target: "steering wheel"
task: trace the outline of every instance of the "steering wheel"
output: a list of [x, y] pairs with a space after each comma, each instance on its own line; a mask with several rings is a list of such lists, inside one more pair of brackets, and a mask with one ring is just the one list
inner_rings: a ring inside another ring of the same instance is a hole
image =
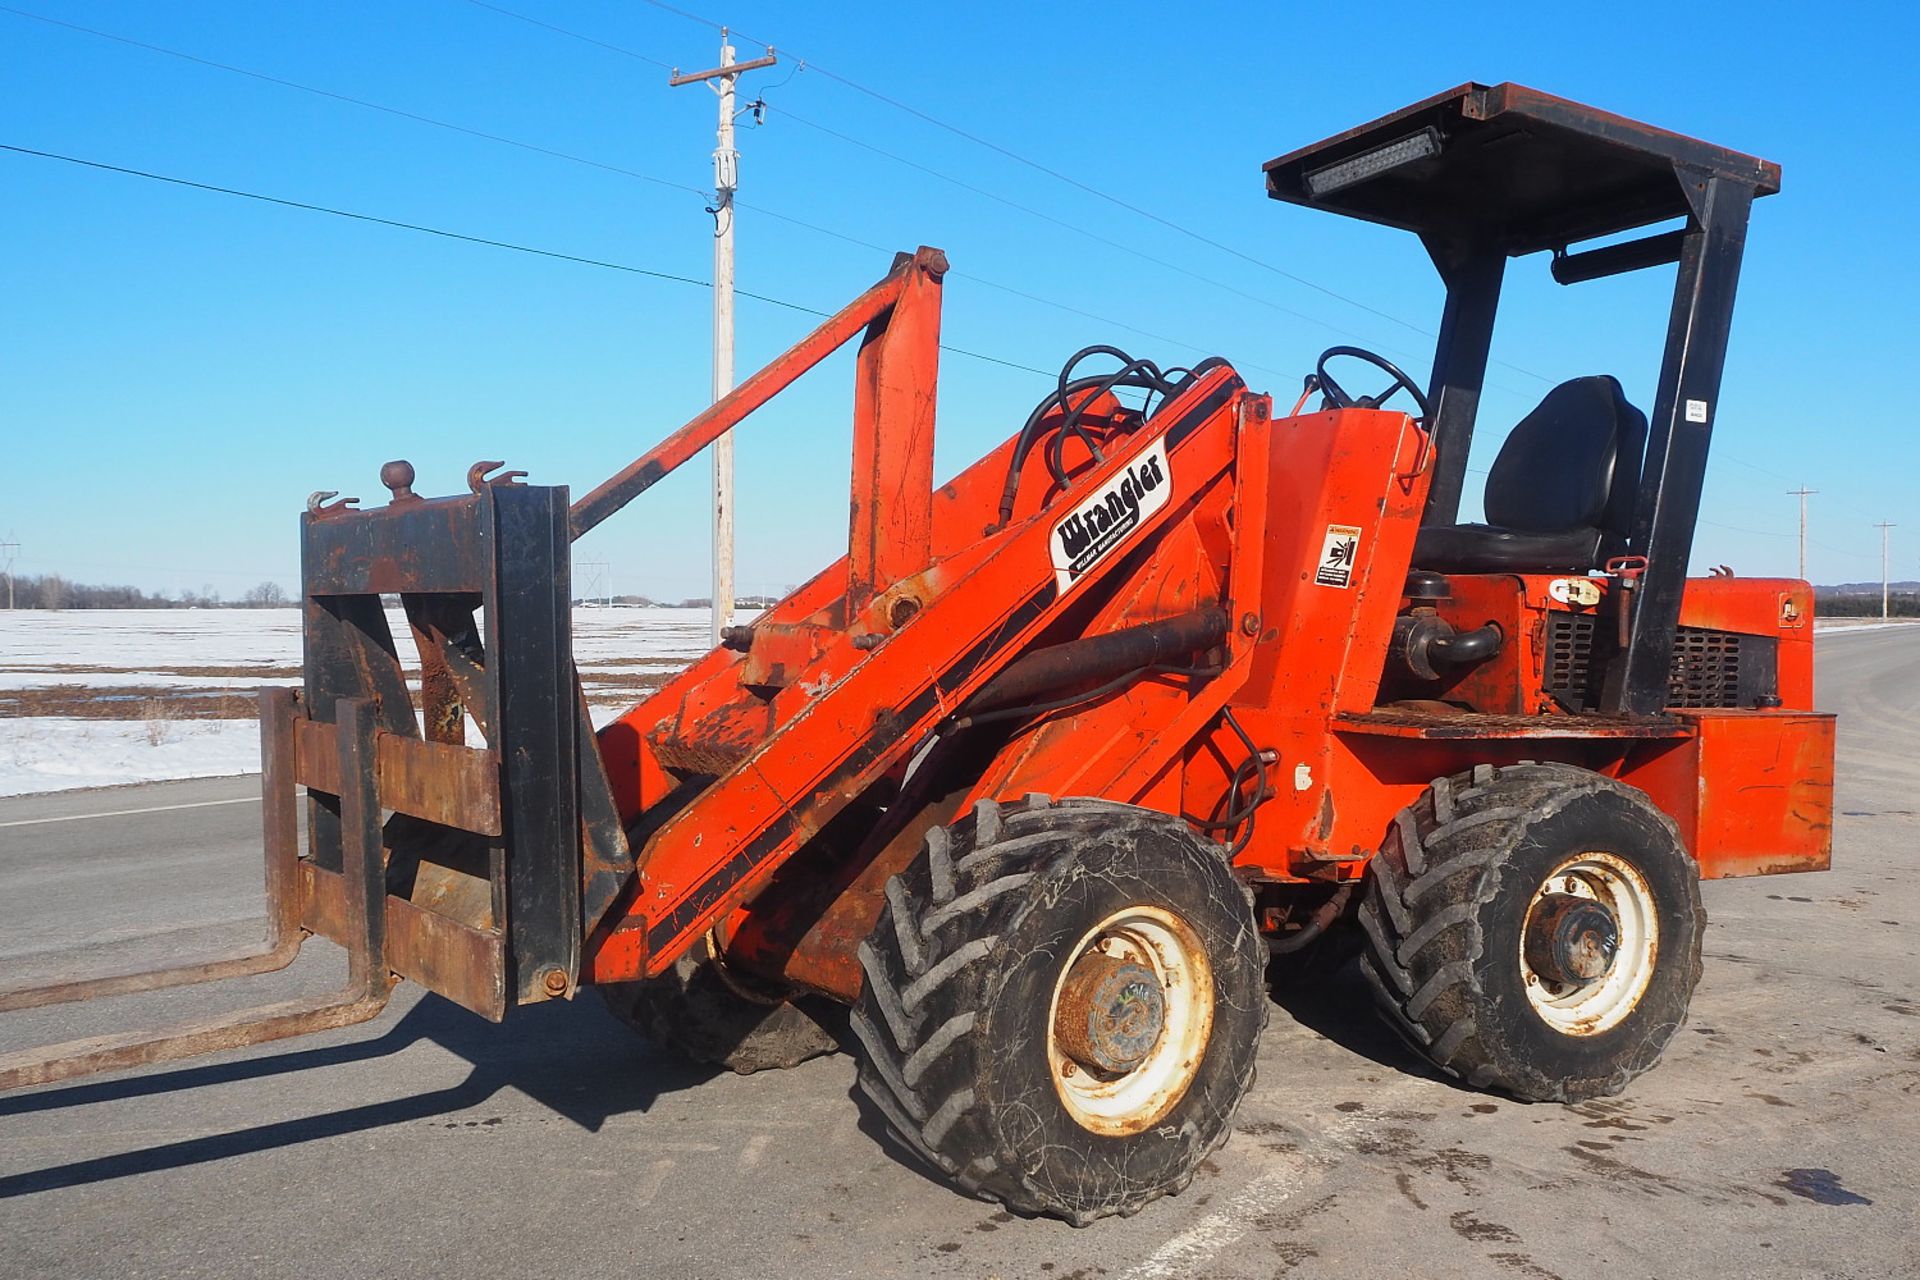
[[[1362, 348], [1341, 345], [1329, 348], [1321, 354], [1316, 364], [1314, 376], [1317, 387], [1328, 405], [1339, 408], [1378, 408], [1399, 391], [1404, 390], [1416, 402], [1422, 421], [1431, 421], [1432, 413], [1427, 397], [1407, 374], [1382, 356]], [[1336, 357], [1350, 357], [1371, 364], [1391, 376], [1393, 380], [1379, 395], [1355, 397], [1347, 392], [1326, 372], [1328, 360]]]

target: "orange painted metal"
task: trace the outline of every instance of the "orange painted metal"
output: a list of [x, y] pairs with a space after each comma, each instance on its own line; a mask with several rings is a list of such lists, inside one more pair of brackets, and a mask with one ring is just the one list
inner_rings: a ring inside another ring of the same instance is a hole
[[[628, 915], [646, 920], [648, 968], [656, 971], [740, 900], [854, 796], [910, 754], [929, 731], [1006, 662], [1044, 633], [1064, 604], [1048, 550], [1054, 530], [1038, 516], [1016, 521], [990, 537], [979, 537], [979, 506], [943, 496], [934, 503], [934, 545], [951, 553], [909, 584], [928, 604], [907, 623], [872, 649], [857, 649], [850, 634], [837, 638], [801, 679], [755, 709], [736, 696], [690, 722], [685, 708], [653, 746], [682, 742], [740, 753], [728, 770], [661, 828], [640, 853], [638, 891]], [[1223, 370], [1206, 376], [1163, 411], [1170, 416], [1205, 410], [1214, 393], [1229, 392], [1222, 406], [1201, 414], [1171, 459], [1176, 473], [1196, 483], [1224, 469], [1231, 456], [1231, 399], [1238, 381]], [[627, 929], [610, 935], [593, 962], [594, 981], [623, 977], [640, 953]], [[1086, 474], [1085, 491], [1101, 493], [1159, 441], [1142, 439]], [[1067, 593], [1088, 590], [1126, 560], [1109, 554], [1073, 583]], [[1143, 539], [1170, 517], [1169, 506], [1141, 523], [1132, 536]], [[978, 490], [987, 477], [976, 468], [962, 476], [957, 493]]]
[[[1408, 416], [1393, 412], [1348, 410], [1282, 420], [1274, 424], [1267, 471], [1268, 510], [1258, 611], [1263, 622], [1246, 683], [1231, 697], [1233, 710], [1255, 742], [1279, 755], [1269, 774], [1274, 795], [1258, 812], [1255, 832], [1236, 862], [1274, 879], [1343, 874], [1335, 860], [1354, 844], [1376, 849], [1391, 811], [1378, 784], [1336, 786], [1336, 736], [1329, 730], [1336, 717], [1373, 708], [1426, 494], [1427, 475], [1411, 475], [1425, 447], [1424, 434]], [[1186, 774], [1188, 813], [1207, 813], [1217, 801], [1220, 762], [1236, 762], [1247, 754], [1232, 732], [1217, 726], [1202, 742]]]
[[1813, 706], [1813, 674], [1814, 606], [1812, 586], [1803, 580], [1727, 576], [1688, 580], [1682, 602], [1679, 625], [1777, 637], [1779, 693], [1784, 708], [1810, 710]]
[[1644, 790], [1675, 820], [1705, 879], [1828, 869], [1832, 861], [1835, 718], [1829, 715], [1796, 711], [1688, 710], [1676, 713], [1694, 732], [1668, 749], [1634, 759], [1621, 771], [1621, 779]]
[[[856, 393], [856, 502], [849, 556], [768, 612], [755, 629], [815, 627], [805, 648], [783, 645], [782, 662], [757, 664], [761, 679], [779, 665], [782, 684], [748, 684], [749, 654], [718, 649], [600, 734], [602, 753], [626, 819], [646, 825], [676, 791], [688, 801], [644, 835], [634, 888], [590, 946], [592, 980], [610, 981], [662, 970], [685, 947], [739, 907], [794, 851], [812, 839], [855, 796], [901, 766], [928, 733], [1009, 660], [1047, 633], [1070, 607], [1127, 562], [1126, 550], [1190, 514], [1231, 466], [1241, 384], [1229, 369], [1211, 369], [1158, 411], [1153, 431], [1116, 419], [1101, 463], [1079, 456], [1070, 491], [1059, 493], [1029, 456], [1013, 519], [984, 533], [1011, 446], [1003, 446], [924, 499], [926, 534], [920, 534], [922, 498], [901, 491], [929, 462], [939, 292], [931, 250], [895, 275], [900, 285], [872, 307]], [[1056, 568], [1054, 523], [1081, 495], [1109, 495], [1128, 523], [1120, 543], [1078, 574]], [[1171, 603], [1157, 617], [1184, 611]]]
[[[1099, 796], [1183, 814], [1225, 845], [1248, 877], [1279, 884], [1357, 880], [1396, 815], [1437, 776], [1524, 759], [1562, 760], [1643, 785], [1697, 842], [1707, 875], [1814, 865], [1818, 781], [1787, 788], [1778, 813], [1744, 822], [1716, 798], [1755, 783], [1766, 743], [1788, 752], [1811, 780], [1832, 744], [1817, 717], [1738, 711], [1627, 720], [1573, 712], [1545, 691], [1548, 619], [1581, 610], [1610, 626], [1611, 582], [1571, 588], [1547, 574], [1458, 575], [1434, 611], [1463, 631], [1496, 622], [1504, 649], [1412, 703], [1388, 676], [1388, 654], [1426, 493], [1427, 438], [1413, 419], [1387, 410], [1334, 410], [1280, 419], [1226, 367], [1210, 367], [1146, 419], [1107, 396], [1088, 407], [1088, 436], [1063, 443], [1064, 484], [1034, 448], [1020, 466], [1009, 519], [996, 513], [1014, 444], [1010, 439], [939, 488], [930, 482], [941, 284], [933, 251], [924, 251], [756, 380], [767, 388], [864, 329], [856, 375], [849, 553], [600, 733], [601, 755], [637, 849], [638, 877], [588, 947], [587, 980], [612, 981], [657, 973], [710, 930], [742, 971], [848, 999], [860, 982], [853, 952], [915, 838], [847, 842], [840, 816], [853, 801], [913, 813], [909, 761], [968, 729], [967, 699], [1022, 653], [1215, 608], [1229, 623], [1215, 648], [1021, 710], [936, 812], [1033, 793]], [[1781, 694], [1789, 708], [1812, 699], [1805, 584], [1718, 578], [1689, 584], [1682, 624], [1779, 637]], [[649, 458], [681, 461], [726, 413]], [[1112, 525], [1118, 545], [1077, 568], [1067, 562]], [[1260, 793], [1252, 824], [1224, 821]], [[924, 806], [898, 830], [919, 830], [937, 810]]]
[[[1760, 706], [1604, 716], [1564, 669], [1577, 631], [1591, 672], [1618, 616], [1615, 580], [1519, 573], [1454, 575], [1440, 600], [1407, 595], [1433, 450], [1421, 424], [1399, 412], [1347, 408], [1278, 418], [1222, 361], [1155, 386], [1151, 412], [1084, 384], [1038, 418], [1042, 448], [1006, 441], [941, 486], [932, 481], [945, 255], [924, 247], [793, 348], [569, 509], [577, 539], [856, 336], [848, 553], [599, 732], [594, 741], [617, 815], [601, 800], [569, 872], [601, 890], [583, 919], [582, 982], [652, 977], [709, 940], [731, 970], [780, 988], [855, 999], [863, 978], [856, 952], [927, 831], [990, 799], [1095, 796], [1181, 815], [1275, 903], [1294, 885], [1318, 888], [1305, 902], [1344, 903], [1395, 820], [1437, 777], [1524, 760], [1566, 761], [1638, 787], [1671, 816], [1707, 878], [1824, 869], [1832, 857], [1834, 720], [1813, 707], [1811, 590], [1803, 581], [1717, 578], [1687, 582], [1679, 625], [1776, 641], [1778, 708], [1764, 684], [1768, 646], [1706, 637], [1674, 682], [1686, 701], [1740, 700]], [[423, 653], [425, 737], [398, 732], [407, 690], [338, 701], [337, 725], [309, 722], [288, 693], [264, 701], [272, 938], [266, 950], [172, 970], [0, 993], [0, 1009], [165, 986], [284, 966], [307, 933], [349, 948], [348, 990], [162, 1035], [123, 1036], [0, 1059], [0, 1088], [347, 1024], [378, 1012], [395, 975], [410, 977], [495, 1020], [511, 1003], [510, 910], [486, 878], [422, 860], [404, 894], [389, 894], [381, 827], [387, 811], [474, 832], [484, 856], [507, 859], [499, 756], [462, 745], [464, 717], [491, 728], [477, 660], [448, 638], [473, 629], [471, 604], [410, 610]], [[1462, 632], [1498, 627], [1500, 651], [1438, 679], [1393, 652], [1397, 623], [1422, 610]], [[403, 568], [410, 549], [379, 521], [325, 568], [337, 589], [366, 596]], [[340, 796], [341, 869], [296, 861], [293, 787]], [[446, 521], [469, 519], [471, 504], [438, 500]], [[624, 834], [634, 865], [599, 854]]]
[[570, 515], [572, 537], [579, 538], [729, 430], [886, 311], [900, 295], [910, 275], [927, 271], [933, 265], [932, 250], [923, 250], [917, 256], [903, 258], [887, 276], [789, 350], [655, 447], [572, 505]]
[[[855, 386], [847, 612], [857, 616], [880, 591], [927, 568], [931, 557], [933, 454], [941, 308], [940, 281], [947, 268], [945, 256], [932, 251], [922, 269], [906, 273], [893, 306], [870, 324], [858, 358]], [[918, 601], [903, 598], [894, 602], [887, 622], [902, 621], [920, 606]]]

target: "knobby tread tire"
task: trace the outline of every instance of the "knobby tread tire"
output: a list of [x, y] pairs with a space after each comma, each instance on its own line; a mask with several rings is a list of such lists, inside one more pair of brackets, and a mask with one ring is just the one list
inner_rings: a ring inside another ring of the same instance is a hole
[[[1440, 1070], [1476, 1088], [1498, 1089], [1523, 1100], [1570, 1102], [1617, 1093], [1654, 1062], [1680, 1024], [1700, 975], [1704, 918], [1695, 867], [1673, 824], [1642, 792], [1591, 771], [1559, 763], [1520, 763], [1435, 779], [1420, 800], [1397, 815], [1371, 872], [1357, 919], [1366, 940], [1361, 967], [1387, 1023]], [[1582, 830], [1634, 863], [1655, 885], [1660, 933], [1653, 978], [1638, 1006], [1613, 1030], [1584, 1039], [1555, 1031], [1536, 1015], [1523, 1016], [1525, 993], [1517, 957], [1489, 951], [1488, 935], [1523, 909], [1538, 881], [1526, 882], [1531, 869], [1583, 840]]]
[[[1081, 1226], [1108, 1214], [1132, 1214], [1152, 1200], [1186, 1187], [1201, 1161], [1229, 1137], [1234, 1111], [1253, 1082], [1255, 1050], [1269, 1010], [1261, 979], [1266, 954], [1254, 921], [1251, 895], [1227, 868], [1224, 852], [1196, 838], [1182, 821], [1168, 815], [1107, 801], [1034, 796], [1010, 805], [981, 800], [967, 819], [930, 832], [919, 858], [887, 886], [887, 905], [871, 937], [858, 949], [865, 987], [849, 1021], [861, 1051], [859, 1086], [901, 1142], [968, 1193], [1024, 1214], [1054, 1215]], [[1031, 941], [1047, 932], [1046, 912], [1069, 909], [1078, 881], [1100, 873], [1104, 847], [1132, 839], [1159, 840], [1195, 849], [1196, 880], [1212, 875], [1218, 907], [1214, 918], [1215, 1022], [1202, 1067], [1186, 1095], [1140, 1142], [1159, 1137], [1169, 1149], [1135, 1161], [1113, 1142], [1066, 1123], [1048, 1144], [1033, 1140], [1044, 1122], [1028, 1115], [1050, 1109], [1067, 1116], [1047, 1082], [1016, 1099], [1007, 1097], [1008, 1061], [1032, 1046], [1030, 1028], [1005, 1029], [1029, 1010], [1044, 1037], [1049, 1009], [1036, 988], [1015, 992]]]

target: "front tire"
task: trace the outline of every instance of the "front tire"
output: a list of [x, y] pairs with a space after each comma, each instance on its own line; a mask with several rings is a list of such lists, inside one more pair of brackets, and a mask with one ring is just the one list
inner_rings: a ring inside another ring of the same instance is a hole
[[887, 886], [888, 907], [859, 953], [866, 983], [850, 1023], [863, 1052], [859, 1084], [903, 1143], [970, 1193], [1024, 1213], [1054, 1215], [1082, 1225], [1107, 1214], [1127, 1213], [1190, 1182], [1199, 1163], [1224, 1141], [1254, 1072], [1254, 1059], [1268, 1010], [1262, 979], [1266, 957], [1247, 891], [1231, 873], [1223, 852], [1168, 815], [1109, 802], [1034, 798], [1013, 806], [984, 801], [959, 825], [930, 832], [921, 856]]
[[1373, 868], [1359, 919], [1368, 941], [1362, 965], [1388, 1021], [1439, 1069], [1476, 1087], [1499, 1089], [1525, 1101], [1573, 1102], [1617, 1093], [1654, 1062], [1683, 1022], [1700, 974], [1704, 924], [1697, 869], [1672, 822], [1641, 792], [1583, 768], [1552, 763], [1477, 767], [1470, 773], [1435, 780], [1421, 800], [1398, 815]]

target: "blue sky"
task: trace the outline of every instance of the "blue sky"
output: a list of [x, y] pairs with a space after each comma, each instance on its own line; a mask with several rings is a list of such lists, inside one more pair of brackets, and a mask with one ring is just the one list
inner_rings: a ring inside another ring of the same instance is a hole
[[[1259, 167], [1266, 159], [1467, 79], [1518, 81], [1780, 161], [1785, 191], [1756, 206], [1695, 560], [1753, 574], [1794, 572], [1795, 485], [1815, 487], [1810, 576], [1824, 582], [1877, 577], [1880, 519], [1894, 520], [1895, 577], [1920, 577], [1912, 402], [1917, 271], [1909, 58], [1920, 24], [1909, 6], [1654, 5], [1490, 10], [1442, 23], [1434, 6], [792, 5], [685, 0], [694, 11], [782, 49], [783, 66], [746, 80], [772, 107], [764, 128], [743, 127], [739, 286], [830, 312], [886, 270], [891, 250], [933, 243], [950, 253], [944, 338], [956, 347], [1047, 370], [1080, 345], [1106, 340], [1168, 363], [1227, 354], [1255, 385], [1289, 398], [1320, 348], [1357, 339], [1425, 374], [1442, 291], [1413, 237], [1267, 201]], [[699, 410], [709, 394], [709, 298], [705, 289], [432, 238], [0, 152], [0, 528], [22, 544], [17, 569], [169, 590], [298, 583], [295, 515], [311, 489], [381, 498], [379, 463], [409, 457], [426, 493], [457, 491], [470, 461], [493, 457], [581, 493]], [[504, 7], [618, 47], [618, 53], [463, 0], [399, 3], [165, 5], [18, 0], [30, 12], [661, 179], [650, 182], [207, 67], [0, 10], [1, 142], [706, 279], [712, 243], [698, 188], [711, 182], [713, 99], [644, 59], [696, 68], [716, 60], [717, 32], [640, 0], [503, 0]], [[844, 549], [850, 361], [837, 358], [739, 432], [740, 589], [777, 591]], [[1671, 274], [1667, 269], [1560, 290], [1537, 258], [1513, 264], [1474, 465], [1555, 380], [1612, 371], [1650, 408]], [[582, 543], [580, 559], [608, 562], [616, 589], [672, 597], [706, 593], [705, 463], [686, 468]], [[938, 470], [947, 475], [1015, 429], [1051, 377], [951, 354], [943, 358]], [[1270, 265], [1253, 265], [868, 96], [823, 72], [845, 77]], [[811, 316], [742, 299], [737, 363], [743, 375], [807, 331]], [[848, 134], [994, 197], [849, 143]]]

